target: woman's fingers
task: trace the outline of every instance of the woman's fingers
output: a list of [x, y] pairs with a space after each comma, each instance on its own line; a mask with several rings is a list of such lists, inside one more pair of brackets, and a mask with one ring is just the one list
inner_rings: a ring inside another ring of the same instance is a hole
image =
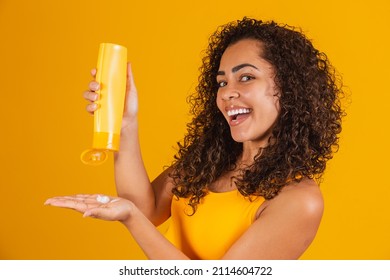
[[90, 208], [98, 207], [100, 203], [96, 202], [92, 202], [86, 203], [85, 201], [78, 199], [68, 198], [64, 197], [62, 198], [53, 198], [46, 201], [44, 204], [58, 207], [67, 208], [73, 209], [79, 212], [83, 213]]
[[97, 70], [98, 69], [94, 68], [93, 69], [92, 68], [90, 72], [92, 77], [95, 78], [96, 76]]
[[90, 91], [85, 91], [83, 94], [84, 99], [87, 99], [85, 100], [93, 102], [96, 101], [98, 98], [98, 94], [96, 92]]
[[[93, 102], [97, 100], [98, 99], [98, 95], [96, 92], [92, 91], [85, 91], [83, 94], [84, 99], [85, 99], [90, 102]], [[87, 112], [91, 113], [92, 115], [98, 108], [98, 104], [94, 103], [88, 103], [86, 107]]]
[[[100, 88], [100, 86], [98, 82], [94, 80], [89, 83], [89, 90], [84, 92], [83, 95], [84, 99], [85, 99], [90, 102], [92, 102], [86, 106], [86, 111], [92, 114], [98, 109], [98, 105], [94, 103], [92, 103], [98, 100], [98, 95], [95, 91], [99, 90]], [[92, 69], [91, 71], [91, 75], [95, 78], [96, 74], [96, 69]]]
[[[137, 91], [134, 80], [131, 65], [129, 62], [127, 65], [127, 73], [126, 90], [125, 105], [122, 125], [125, 126], [126, 124], [126, 120], [133, 120], [137, 116], [138, 110], [138, 100]], [[89, 84], [89, 89], [83, 93], [84, 100], [85, 99], [91, 103], [86, 105], [86, 111], [91, 114], [93, 114], [99, 108], [99, 104], [93, 103], [98, 100], [100, 96], [96, 93], [100, 88], [100, 84], [96, 80], [92, 80]], [[97, 73], [96, 69], [91, 69], [91, 75], [95, 78]]]
[[99, 104], [94, 103], [86, 105], [86, 111], [92, 114], [97, 110], [99, 106], [97, 105]]
[[64, 196], [49, 198], [45, 203], [45, 205], [49, 205], [59, 207], [72, 209], [82, 213], [84, 217], [91, 217], [109, 221], [126, 221], [130, 217], [132, 212], [134, 208], [133, 203], [127, 200], [117, 197], [113, 197], [105, 195], [99, 194], [88, 195], [80, 194], [81, 195], [68, 196]]
[[96, 91], [100, 89], [100, 86], [98, 82], [94, 80], [89, 83], [89, 87], [90, 91]]
[[101, 195], [77, 195], [75, 196], [65, 196], [49, 198], [50, 199], [46, 200], [45, 205], [49, 205], [58, 207], [74, 209], [75, 210], [83, 213], [89, 209], [95, 208], [100, 206], [105, 203], [98, 199], [99, 197], [103, 197], [108, 199], [109, 202], [111, 199], [110, 197]]

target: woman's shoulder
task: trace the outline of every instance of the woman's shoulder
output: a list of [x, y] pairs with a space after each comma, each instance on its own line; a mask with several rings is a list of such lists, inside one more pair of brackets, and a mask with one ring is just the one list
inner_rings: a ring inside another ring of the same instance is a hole
[[312, 179], [304, 179], [299, 182], [294, 182], [287, 185], [281, 189], [277, 196], [270, 200], [265, 201], [257, 213], [259, 217], [264, 210], [275, 212], [288, 213], [292, 215], [300, 215], [301, 217], [316, 218], [321, 219], [323, 211], [324, 205], [323, 197], [320, 189], [317, 183]]
[[312, 210], [316, 210], [317, 207], [323, 207], [323, 197], [320, 189], [317, 183], [312, 179], [304, 179], [299, 182], [295, 182], [285, 186], [280, 192], [276, 198], [282, 200], [286, 202], [302, 205], [303, 207], [307, 207]]
[[[256, 241], [259, 247], [250, 249], [258, 253], [257, 257], [277, 259], [297, 259], [304, 252], [314, 239], [321, 221], [323, 210], [323, 200], [321, 192], [318, 185], [312, 180], [308, 179], [303, 179], [299, 182], [295, 182], [285, 186], [273, 199], [267, 200], [262, 204], [262, 209], [248, 231], [247, 236], [253, 237], [252, 242]], [[263, 250], [268, 251], [267, 255], [261, 255]]]

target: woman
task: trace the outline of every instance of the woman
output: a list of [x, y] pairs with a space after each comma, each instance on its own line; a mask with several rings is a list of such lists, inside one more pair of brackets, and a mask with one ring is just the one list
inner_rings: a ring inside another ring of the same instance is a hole
[[[247, 18], [220, 27], [211, 37], [208, 49], [201, 68], [199, 84], [191, 100], [194, 117], [172, 165], [151, 183], [143, 166], [138, 137], [137, 106], [137, 92], [129, 65], [126, 103], [121, 133], [120, 151], [115, 154], [115, 174], [118, 197], [110, 197], [109, 202], [101, 200], [101, 195], [80, 195], [47, 199], [46, 204], [74, 209], [94, 218], [120, 221], [125, 225], [149, 259], [298, 259], [315, 237], [323, 212], [323, 199], [317, 183], [337, 146], [343, 112], [340, 107], [339, 96], [342, 92], [337, 82], [334, 70], [324, 54], [315, 49], [305, 36], [291, 27]], [[98, 84], [94, 80], [83, 97], [92, 102], [97, 99]], [[166, 234], [162, 235], [155, 227], [172, 217], [171, 223]], [[92, 113], [97, 109], [94, 103], [87, 105], [87, 111]]]

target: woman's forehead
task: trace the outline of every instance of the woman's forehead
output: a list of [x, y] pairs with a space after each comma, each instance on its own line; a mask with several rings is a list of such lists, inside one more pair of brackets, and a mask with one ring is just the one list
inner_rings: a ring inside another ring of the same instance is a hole
[[263, 44], [261, 41], [254, 39], [243, 39], [231, 45], [226, 49], [221, 58], [219, 70], [224, 71], [229, 71], [238, 65], [247, 64], [259, 65], [262, 69], [266, 66], [272, 66], [270, 63], [262, 58], [263, 48]]

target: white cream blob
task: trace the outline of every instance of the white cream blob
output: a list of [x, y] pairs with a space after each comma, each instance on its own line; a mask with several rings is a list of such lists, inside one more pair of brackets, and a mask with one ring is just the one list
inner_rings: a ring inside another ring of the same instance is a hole
[[104, 204], [108, 203], [110, 200], [111, 199], [107, 196], [103, 195], [98, 195], [96, 198], [97, 201]]

